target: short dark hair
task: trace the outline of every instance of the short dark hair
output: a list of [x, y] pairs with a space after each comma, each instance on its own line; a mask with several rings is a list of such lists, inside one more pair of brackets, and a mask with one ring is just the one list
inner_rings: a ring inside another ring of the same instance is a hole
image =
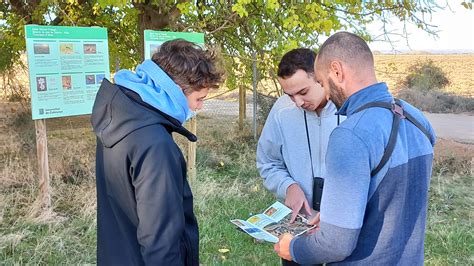
[[217, 57], [215, 52], [209, 50], [205, 50], [195, 43], [187, 41], [183, 39], [176, 39], [170, 41], [164, 42], [156, 53], [153, 54], [152, 61], [158, 65], [184, 90], [193, 90], [198, 91], [204, 88], [218, 88], [223, 78], [223, 71], [220, 70]]
[[374, 66], [374, 60], [372, 52], [366, 42], [362, 38], [355, 34], [348, 32], [338, 32], [328, 38], [319, 49], [318, 57], [318, 61], [323, 61], [325, 66], [329, 60], [337, 59], [354, 67]]
[[278, 69], [277, 75], [282, 78], [289, 77], [293, 75], [296, 71], [301, 69], [308, 73], [314, 73], [314, 63], [316, 54], [313, 50], [306, 48], [298, 48], [290, 51], [285, 54], [282, 58], [279, 64]]

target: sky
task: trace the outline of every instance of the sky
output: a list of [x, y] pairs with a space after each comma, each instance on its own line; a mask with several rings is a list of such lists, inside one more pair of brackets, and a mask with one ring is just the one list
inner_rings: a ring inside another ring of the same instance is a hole
[[[431, 35], [411, 24], [407, 28], [407, 32], [409, 33], [408, 46], [406, 40], [393, 37], [399, 40], [394, 43], [395, 50], [400, 51], [414, 50], [415, 51], [436, 51], [447, 50], [451, 51], [455, 50], [460, 51], [474, 53], [474, 10], [469, 10], [460, 5], [461, 1], [457, 0], [455, 1], [449, 1], [449, 6], [432, 14], [432, 16], [427, 18], [426, 22], [438, 26], [435, 28], [438, 32], [438, 38]], [[372, 50], [385, 51], [389, 51], [393, 50], [389, 43], [385, 42], [372, 42], [369, 45]], [[381, 27], [382, 23], [377, 21], [367, 27], [372, 36], [377, 36], [382, 32]], [[401, 33], [404, 25], [396, 19], [393, 19], [391, 25], [387, 25], [389, 29], [394, 29]]]

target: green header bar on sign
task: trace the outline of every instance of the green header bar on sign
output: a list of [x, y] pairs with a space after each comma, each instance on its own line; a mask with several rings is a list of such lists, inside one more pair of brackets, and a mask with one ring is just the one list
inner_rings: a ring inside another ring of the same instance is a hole
[[25, 25], [25, 32], [26, 38], [33, 39], [103, 39], [107, 40], [107, 29], [99, 27], [78, 27], [56, 26], [49, 26], [29, 25]]
[[204, 34], [202, 33], [177, 32], [156, 31], [150, 30], [146, 30], [145, 29], [144, 34], [145, 41], [158, 41], [162, 42], [166, 41], [180, 38], [199, 44], [204, 44]]

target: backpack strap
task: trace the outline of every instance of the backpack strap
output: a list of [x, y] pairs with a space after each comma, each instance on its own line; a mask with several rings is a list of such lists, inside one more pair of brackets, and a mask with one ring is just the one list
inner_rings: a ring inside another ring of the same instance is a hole
[[409, 113], [405, 111], [404, 114], [405, 118], [415, 125], [418, 128], [424, 133], [427, 138], [431, 141], [431, 136], [428, 130], [417, 120]]
[[428, 130], [422, 126], [420, 122], [416, 120], [413, 116], [404, 110], [400, 100], [396, 98], [393, 103], [383, 102], [371, 102], [364, 105], [358, 108], [355, 112], [359, 112], [365, 109], [374, 107], [378, 107], [387, 109], [391, 110], [393, 114], [393, 118], [392, 127], [388, 143], [380, 162], [371, 172], [372, 177], [376, 175], [384, 166], [390, 158], [396, 145], [399, 127], [401, 119], [407, 119], [412, 123], [424, 133], [428, 139], [431, 139]]

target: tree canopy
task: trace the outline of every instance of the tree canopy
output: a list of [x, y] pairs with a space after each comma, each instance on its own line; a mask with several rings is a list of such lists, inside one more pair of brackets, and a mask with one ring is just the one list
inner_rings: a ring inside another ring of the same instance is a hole
[[[376, 39], [390, 40], [391, 34], [407, 34], [402, 31], [397, 33], [388, 32], [382, 28], [378, 36], [370, 36], [365, 26], [375, 20], [385, 22], [394, 17], [403, 22], [415, 24], [421, 29], [435, 34], [435, 26], [426, 22], [431, 14], [437, 10], [444, 7], [430, 1], [357, 1], [353, 0], [313, 1], [241, 0], [199, 0], [193, 1], [173, 0], [122, 0], [118, 1], [106, 0], [41, 0], [25, 1], [12, 0], [0, 2], [0, 48], [2, 52], [0, 60], [0, 72], [11, 69], [25, 49], [24, 28], [25, 24], [76, 26], [99, 26], [108, 28], [110, 60], [111, 69], [114, 70], [117, 63], [123, 68], [132, 68], [143, 59], [143, 29], [204, 32], [207, 44], [221, 52], [228, 75], [226, 86], [230, 89], [251, 84], [251, 65], [253, 53], [258, 63], [259, 77], [274, 79], [276, 66], [281, 57], [286, 51], [300, 46], [317, 48], [321, 41], [321, 37], [340, 30], [347, 30], [357, 33], [369, 41]], [[462, 3], [467, 8], [472, 7], [471, 1]]]

